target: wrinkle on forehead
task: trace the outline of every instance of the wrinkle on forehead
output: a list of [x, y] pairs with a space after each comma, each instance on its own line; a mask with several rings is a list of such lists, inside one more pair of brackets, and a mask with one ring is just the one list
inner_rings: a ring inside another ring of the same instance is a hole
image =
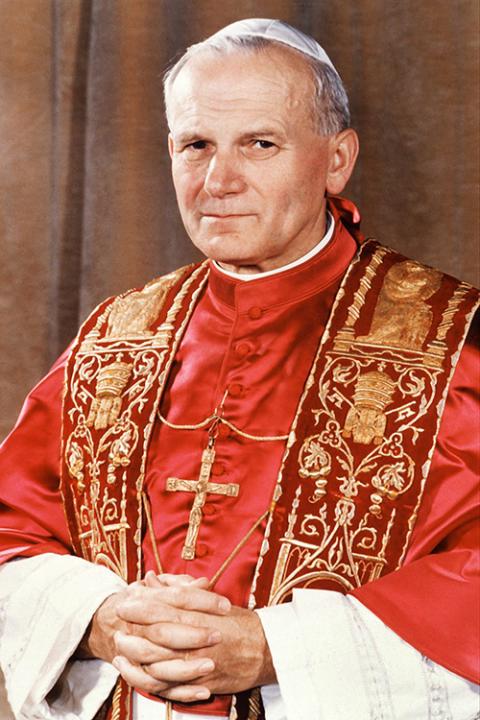
[[180, 72], [173, 83], [169, 104], [170, 120], [183, 122], [201, 116], [213, 116], [221, 112], [226, 120], [240, 112], [252, 117], [268, 115], [272, 121], [283, 116], [286, 120], [293, 112], [299, 120], [302, 114], [309, 123], [313, 120], [313, 95], [315, 91], [312, 72], [304, 60], [287, 50], [272, 48], [259, 52], [234, 52], [220, 55], [211, 51], [205, 51], [191, 59]]

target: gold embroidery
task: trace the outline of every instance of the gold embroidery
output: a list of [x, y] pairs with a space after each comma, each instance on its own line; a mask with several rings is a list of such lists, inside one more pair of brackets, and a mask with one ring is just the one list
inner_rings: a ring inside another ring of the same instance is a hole
[[453, 324], [459, 306], [465, 299], [469, 290], [469, 286], [465, 283], [460, 283], [453, 294], [448, 303], [446, 308], [442, 314], [441, 320], [438, 326], [436, 338], [430, 343], [424, 360], [425, 364], [435, 367], [441, 367], [445, 358], [447, 352], [446, 337]]
[[128, 425], [126, 429], [122, 432], [120, 436], [112, 442], [108, 456], [107, 483], [114, 483], [116, 480], [116, 470], [123, 467], [124, 468], [130, 464], [130, 458], [132, 453], [138, 442], [138, 429], [132, 425]]
[[[269, 552], [271, 530], [286, 523], [272, 570], [269, 604], [280, 602], [296, 587], [339, 585], [348, 590], [379, 577], [392, 560], [391, 538], [399, 522], [404, 529], [402, 539], [411, 535], [411, 519], [416, 513], [397, 502], [426, 471], [423, 464], [415, 468], [415, 446], [425, 431], [425, 417], [431, 415], [438, 394], [439, 368], [425, 362], [427, 354], [422, 348], [432, 325], [433, 313], [425, 301], [440, 288], [442, 274], [408, 261], [398, 262], [386, 273], [368, 336], [355, 336], [355, 326], [376, 272], [390, 251], [381, 248], [375, 250], [359, 280], [342, 329], [332, 338], [331, 324], [339, 303], [344, 302], [346, 278], [340, 290], [298, 408], [291, 432], [296, 445], [297, 423], [307, 396], [313, 398], [312, 390], [317, 388], [320, 405], [311, 409], [318, 432], [297, 443], [298, 476], [304, 481], [305, 492], [299, 516], [300, 495], [282, 487], [282, 482], [291, 445], [284, 455], [275, 495], [279, 500], [286, 489], [289, 499], [283, 515], [270, 515], [254, 578], [250, 607], [255, 607], [257, 587]], [[443, 313], [440, 334], [446, 335], [445, 323], [450, 321], [466, 291], [453, 289], [448, 308]], [[414, 507], [418, 507], [424, 483], [420, 480]], [[305, 500], [318, 508], [305, 513]], [[401, 306], [401, 312], [393, 306], [394, 301]], [[329, 342], [331, 349], [321, 348]]]
[[77, 487], [79, 492], [83, 492], [85, 488], [84, 477], [84, 460], [82, 451], [78, 443], [74, 441], [72, 441], [67, 448], [66, 453], [66, 461], [69, 473], [72, 478], [77, 481]]
[[299, 463], [300, 465], [299, 474], [301, 478], [311, 478], [315, 480], [315, 490], [313, 499], [318, 500], [325, 494], [325, 490], [332, 465], [331, 455], [325, 450], [319, 440], [318, 436], [314, 435], [305, 439], [300, 450], [299, 457]]
[[370, 343], [408, 348], [414, 350], [420, 350], [430, 329], [432, 321], [432, 311], [425, 301], [439, 289], [442, 276], [440, 272], [423, 266], [412, 261], [407, 260], [393, 265], [387, 273], [375, 307], [371, 328], [368, 335], [359, 337], [358, 340]]
[[395, 384], [388, 375], [382, 372], [373, 371], [366, 373], [360, 374], [357, 380], [353, 397], [354, 403], [347, 415], [342, 435], [345, 439], [353, 436], [354, 442], [364, 444], [373, 443], [377, 445], [381, 443], [385, 433], [387, 418], [383, 411], [391, 403]]
[[112, 338], [119, 337], [123, 338], [133, 336], [137, 337], [153, 335], [149, 328], [158, 316], [168, 293], [179, 278], [179, 270], [150, 282], [142, 290], [133, 292], [114, 301], [108, 320], [108, 327], [106, 336]]
[[96, 396], [92, 404], [91, 409], [86, 422], [88, 427], [94, 426], [96, 430], [104, 429], [114, 424], [119, 416], [122, 402], [121, 397], [122, 392], [126, 386], [132, 371], [132, 365], [124, 362], [117, 361], [100, 369], [97, 380]]
[[414, 464], [412, 460], [405, 455], [401, 460], [380, 466], [378, 470], [372, 479], [372, 485], [380, 491], [371, 495], [372, 504], [368, 510], [378, 517], [381, 517], [381, 504], [384, 497], [387, 497], [392, 500], [396, 500], [398, 496], [410, 488], [414, 477]]
[[[141, 337], [105, 337], [106, 325], [115, 301], [100, 314], [93, 329], [80, 344], [69, 376], [66, 415], [73, 427], [65, 442], [64, 457], [69, 476], [76, 480], [77, 495], [72, 493], [73, 510], [78, 527], [78, 540], [83, 556], [90, 561], [106, 565], [127, 581], [131, 580], [132, 559], [128, 552], [129, 541], [134, 538], [136, 573], [140, 575], [142, 527], [141, 491], [145, 469], [145, 449], [153, 423], [156, 408], [166, 377], [166, 368], [171, 362], [176, 348], [206, 279], [206, 266], [202, 265], [187, 277], [170, 308], [168, 328], [163, 324], [155, 335], [145, 334]], [[142, 324], [151, 322], [149, 315], [152, 309], [148, 291], [146, 295], [147, 312], [142, 313], [138, 302], [142, 292], [135, 294], [130, 323], [122, 326], [127, 331], [140, 332]], [[139, 471], [132, 477], [130, 467], [134, 453], [139, 453], [139, 443], [142, 449]], [[167, 278], [167, 286], [189, 270], [184, 268]], [[161, 281], [154, 281], [156, 297], [165, 296], [161, 289]], [[116, 332], [120, 326], [114, 316], [109, 328]], [[185, 306], [186, 311], [177, 329], [177, 315]], [[189, 297], [188, 293], [192, 283], [198, 284]], [[166, 337], [170, 345], [168, 359], [166, 355]], [[92, 425], [98, 430], [97, 435], [91, 432]], [[136, 493], [137, 507], [131, 502]], [[95, 386], [95, 395], [90, 389]]]
[[[367, 292], [372, 289], [371, 283], [385, 256], [389, 252], [386, 248], [378, 247], [375, 251], [360, 282], [358, 289], [355, 291], [352, 302], [349, 307], [347, 317], [344, 328], [338, 332], [335, 338], [335, 350], [340, 351], [348, 352], [349, 349], [354, 339], [354, 331], [353, 327], [359, 317], [364, 304]], [[343, 284], [338, 294], [336, 304], [337, 306], [344, 293]], [[327, 338], [327, 334], [325, 334], [322, 342]], [[364, 247], [368, 246], [367, 242]]]

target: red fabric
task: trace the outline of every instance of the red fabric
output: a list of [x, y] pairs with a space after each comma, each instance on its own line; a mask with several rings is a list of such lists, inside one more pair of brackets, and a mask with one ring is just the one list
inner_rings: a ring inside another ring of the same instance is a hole
[[[306, 264], [278, 276], [242, 283], [213, 270], [208, 288], [197, 307], [178, 353], [161, 411], [173, 423], [194, 425], [210, 414], [228, 386], [235, 385], [238, 392], [227, 397], [224, 414], [234, 424], [252, 434], [286, 434], [313, 355], [343, 273], [356, 247], [346, 228], [339, 224], [333, 242]], [[478, 660], [476, 638], [471, 625], [476, 607], [472, 560], [477, 543], [470, 525], [476, 501], [477, 468], [473, 462], [476, 441], [474, 427], [478, 422], [478, 397], [471, 388], [478, 365], [471, 337], [460, 357], [449, 392], [423, 504], [404, 568], [357, 590], [354, 595], [400, 635], [432, 659], [468, 678], [475, 679]], [[268, 505], [283, 451], [283, 442], [253, 442], [228, 433], [217, 440], [217, 482], [239, 482], [240, 497], [209, 496], [198, 542], [201, 556], [192, 561], [181, 561], [180, 552], [185, 537], [192, 494], [165, 492], [166, 477], [198, 478], [201, 452], [206, 443], [206, 431], [175, 431], [157, 422], [150, 447], [146, 482], [154, 516], [154, 527], [164, 570], [211, 576]], [[69, 553], [70, 545], [58, 489], [58, 472], [60, 452], [60, 412], [64, 355], [44, 380], [30, 393], [17, 425], [0, 450], [0, 562], [18, 555], [29, 556], [48, 551]], [[246, 604], [262, 534], [260, 528], [215, 586], [237, 604]], [[155, 569], [150, 539], [144, 538], [145, 569]], [[336, 216], [352, 210], [343, 201], [333, 209]], [[358, 216], [348, 222], [350, 232], [358, 234]], [[201, 711], [214, 713], [211, 704]]]
[[480, 473], [478, 452], [480, 423], [478, 381], [480, 368], [478, 351], [479, 327], [478, 322], [471, 329], [452, 380], [423, 501], [403, 569], [353, 591], [353, 595], [375, 613], [392, 629], [428, 657], [451, 670], [478, 683], [480, 679], [480, 585], [478, 508], [480, 498], [478, 480]]

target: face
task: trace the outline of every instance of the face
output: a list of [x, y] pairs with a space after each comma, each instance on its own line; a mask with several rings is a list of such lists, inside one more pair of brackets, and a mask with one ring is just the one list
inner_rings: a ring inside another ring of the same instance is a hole
[[261, 53], [235, 53], [218, 55], [205, 51], [191, 59], [175, 79], [169, 100], [170, 148], [173, 178], [182, 219], [192, 241], [205, 255], [218, 261], [228, 268], [243, 272], [274, 269], [302, 256], [322, 238], [325, 228], [325, 191], [337, 161], [336, 138], [319, 136], [314, 127], [312, 101], [313, 79], [303, 59], [291, 51], [273, 48]]

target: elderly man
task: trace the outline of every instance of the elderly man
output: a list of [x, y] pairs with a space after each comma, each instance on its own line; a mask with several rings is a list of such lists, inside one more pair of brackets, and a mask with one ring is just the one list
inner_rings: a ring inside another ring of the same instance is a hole
[[179, 270], [101, 305], [85, 323], [72, 347], [30, 395], [18, 424], [2, 449], [0, 509], [2, 569], [2, 641], [0, 655], [10, 705], [17, 718], [92, 718], [105, 701], [112, 718], [237, 718], [303, 719], [473, 717], [476, 710], [473, 557], [474, 474], [470, 441], [463, 431], [475, 416], [475, 398], [470, 379], [475, 360], [471, 320], [479, 300], [475, 289], [361, 237], [357, 208], [338, 197], [350, 177], [359, 149], [341, 80], [323, 49], [312, 39], [279, 21], [253, 20], [236, 23], [190, 49], [166, 75], [165, 92], [173, 177], [182, 218], [189, 236], [209, 261]]

